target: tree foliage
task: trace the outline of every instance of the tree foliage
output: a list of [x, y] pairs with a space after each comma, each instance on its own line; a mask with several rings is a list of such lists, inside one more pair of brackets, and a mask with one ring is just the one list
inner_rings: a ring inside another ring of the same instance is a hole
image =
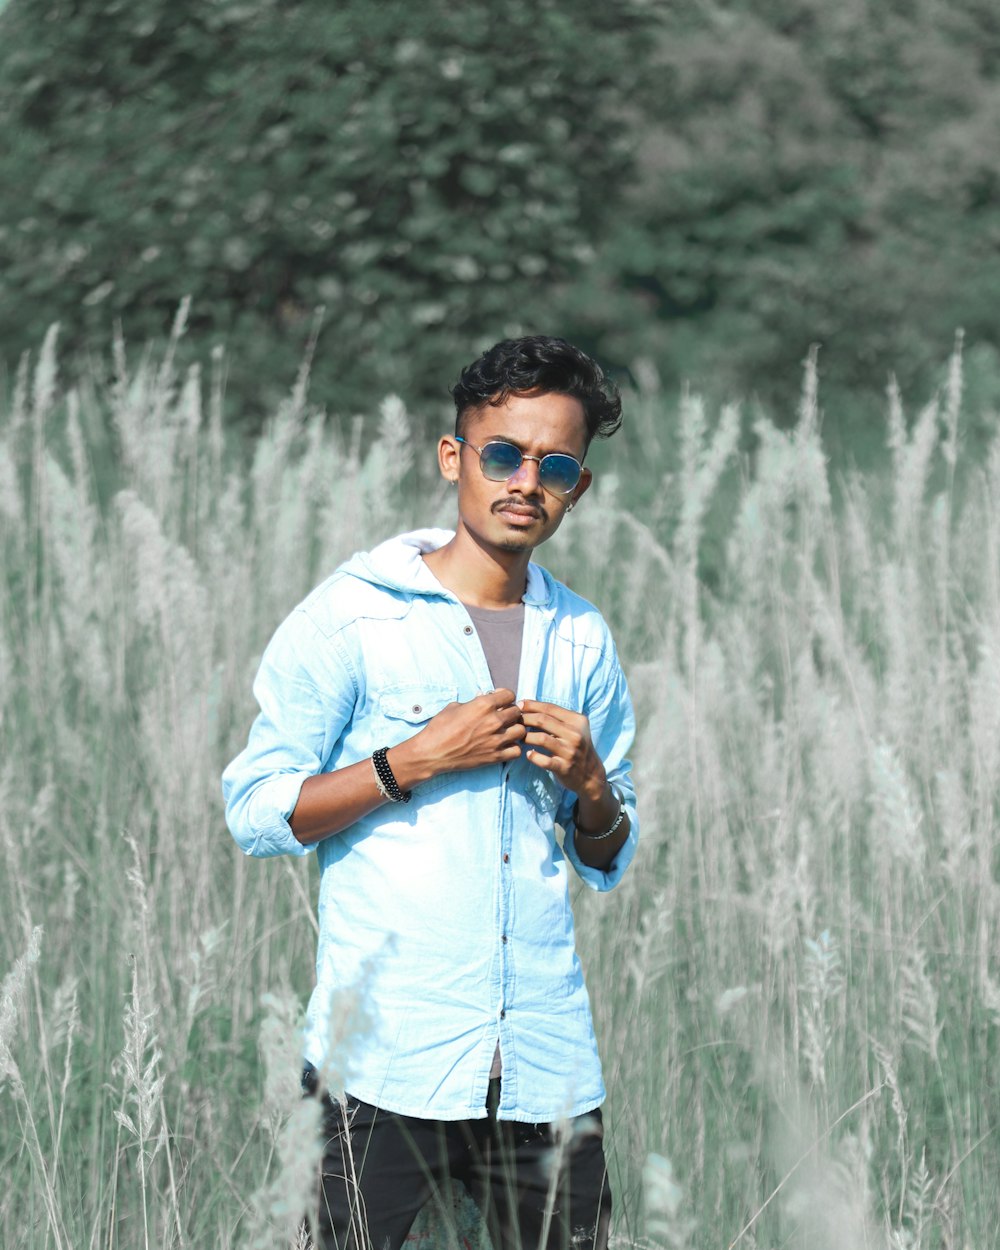
[[191, 335], [225, 341], [251, 372], [229, 378], [242, 402], [260, 406], [260, 388], [287, 386], [302, 355], [315, 307], [327, 309], [312, 376], [320, 397], [333, 407], [365, 406], [389, 389], [443, 396], [455, 366], [502, 331], [545, 325], [612, 214], [629, 168], [628, 137], [620, 119], [646, 18], [630, 0], [610, 8], [596, 1], [471, 0], [458, 15], [451, 4], [312, 0], [88, 0], [14, 0], [0, 21], [0, 126], [13, 140], [0, 157], [0, 268], [6, 292], [0, 319], [4, 355], [36, 344], [49, 321], [59, 318], [70, 347], [107, 342], [112, 319], [122, 319], [128, 339], [162, 335], [182, 295], [193, 295]]
[[720, 0], [704, 5], [662, 10], [664, 31], [645, 73], [643, 112], [656, 120], [641, 151], [645, 181], [607, 258], [609, 290], [623, 284], [634, 292], [620, 323], [633, 338], [637, 304], [652, 351], [686, 374], [701, 372], [705, 380], [792, 398], [799, 363], [817, 341], [829, 386], [882, 389], [890, 369], [911, 383], [948, 354], [957, 326], [979, 344], [999, 344], [992, 292], [1000, 288], [1000, 176], [996, 157], [1000, 124], [1000, 11], [987, 0], [886, 0], [877, 4], [832, 5], [816, 0]]
[[314, 396], [335, 411], [370, 410], [372, 397], [393, 390], [437, 407], [458, 367], [482, 346], [520, 329], [563, 332], [623, 368], [645, 355], [671, 384], [685, 377], [711, 392], [758, 393], [791, 417], [800, 362], [818, 341], [826, 395], [883, 391], [889, 371], [921, 390], [964, 326], [971, 374], [1000, 405], [1000, 353], [993, 294], [1000, 288], [1000, 12], [991, 0], [899, 0], [841, 6], [810, 0], [619, 0], [473, 0], [462, 6], [355, 0], [11, 0], [0, 15], [0, 349], [9, 364], [60, 319], [65, 349], [102, 352], [117, 319], [133, 343], [163, 334], [184, 294], [194, 297], [189, 333], [194, 354], [215, 341], [228, 346], [230, 406], [241, 416], [263, 412], [295, 375], [320, 306], [326, 309], [313, 364]]

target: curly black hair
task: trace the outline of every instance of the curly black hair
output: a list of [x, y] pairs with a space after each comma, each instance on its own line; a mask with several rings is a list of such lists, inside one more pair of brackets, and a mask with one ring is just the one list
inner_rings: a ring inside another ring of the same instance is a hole
[[621, 401], [617, 388], [594, 360], [561, 338], [536, 335], [500, 341], [464, 369], [451, 393], [456, 405], [456, 435], [462, 435], [465, 414], [487, 405], [500, 406], [512, 395], [559, 393], [576, 398], [583, 406], [587, 427], [587, 443], [594, 437], [608, 438], [619, 429], [622, 422]]

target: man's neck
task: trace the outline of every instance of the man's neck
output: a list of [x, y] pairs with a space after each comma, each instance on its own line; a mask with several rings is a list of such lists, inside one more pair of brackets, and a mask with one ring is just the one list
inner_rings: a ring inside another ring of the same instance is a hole
[[527, 570], [532, 552], [528, 550], [507, 553], [485, 548], [460, 526], [454, 538], [442, 547], [424, 555], [424, 560], [439, 582], [464, 603], [481, 608], [503, 608], [521, 603], [526, 586]]

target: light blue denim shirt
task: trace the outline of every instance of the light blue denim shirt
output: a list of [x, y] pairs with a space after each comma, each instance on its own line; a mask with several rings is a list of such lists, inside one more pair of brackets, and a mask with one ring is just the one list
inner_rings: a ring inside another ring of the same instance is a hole
[[[500, 1118], [539, 1123], [584, 1113], [602, 1103], [605, 1093], [586, 988], [575, 947], [567, 861], [589, 887], [604, 892], [617, 884], [634, 854], [639, 829], [628, 758], [635, 717], [608, 627], [596, 609], [534, 564], [529, 566], [517, 697], [544, 700], [588, 715], [594, 745], [627, 805], [631, 835], [606, 872], [582, 865], [574, 849], [572, 811], [575, 798], [550, 773], [525, 760], [442, 774], [416, 787], [408, 804], [386, 804], [316, 846], [320, 869], [317, 981], [306, 1019], [305, 1058], [321, 1069], [328, 1057], [343, 1065], [346, 1091], [365, 1101], [406, 1115], [445, 1120], [483, 1117], [496, 1041], [502, 1058]], [[463, 604], [439, 583], [420, 556], [450, 539], [448, 531], [424, 530], [398, 537], [348, 561], [304, 600], [278, 628], [264, 655], [253, 690], [260, 706], [247, 746], [222, 776], [228, 824], [238, 844], [250, 855], [305, 854], [287, 823], [306, 777], [356, 763], [415, 734], [448, 703], [470, 699], [493, 688], [483, 650]], [[348, 1048], [336, 1040], [342, 1026], [343, 994], [360, 1002], [366, 1021], [364, 1035]]]

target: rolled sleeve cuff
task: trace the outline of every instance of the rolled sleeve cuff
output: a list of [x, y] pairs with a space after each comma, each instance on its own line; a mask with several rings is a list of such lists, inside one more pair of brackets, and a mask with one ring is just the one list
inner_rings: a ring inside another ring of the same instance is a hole
[[281, 774], [258, 786], [247, 803], [247, 824], [252, 834], [251, 838], [237, 838], [247, 855], [258, 857], [268, 857], [283, 854], [304, 855], [315, 849], [315, 844], [304, 845], [295, 836], [289, 824], [289, 818], [297, 804], [302, 785], [310, 774], [302, 772]]
[[579, 857], [575, 844], [575, 823], [570, 816], [565, 826], [564, 853], [584, 883], [590, 888], [600, 892], [609, 891], [619, 884], [636, 852], [639, 831], [635, 804], [626, 800], [626, 809], [630, 824], [629, 836], [607, 868], [601, 869], [584, 864]]

